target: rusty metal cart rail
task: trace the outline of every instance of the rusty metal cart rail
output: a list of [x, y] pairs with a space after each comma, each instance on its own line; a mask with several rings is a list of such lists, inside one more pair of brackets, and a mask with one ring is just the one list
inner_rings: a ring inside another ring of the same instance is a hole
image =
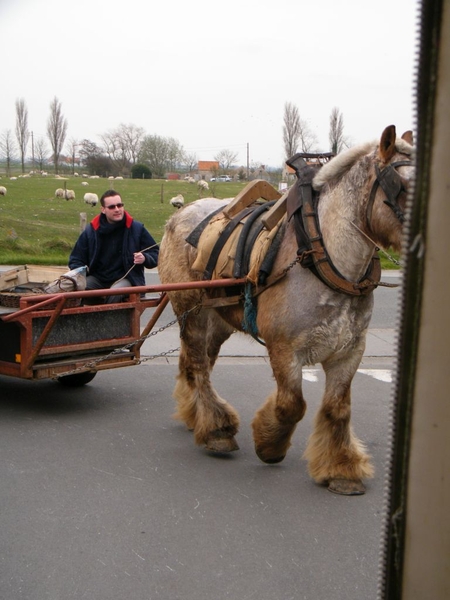
[[[130, 366], [139, 364], [141, 346], [145, 337], [150, 334], [168, 303], [167, 291], [201, 288], [205, 289], [230, 287], [244, 283], [246, 279], [222, 279], [217, 280], [123, 288], [119, 291], [127, 297], [124, 302], [111, 304], [83, 304], [73, 307], [73, 302], [100, 296], [117, 295], [117, 290], [102, 290], [35, 295], [29, 294], [20, 299], [19, 309], [0, 308], [0, 374], [31, 380], [53, 378], [66, 385], [76, 386], [89, 383], [99, 370]], [[145, 327], [141, 332], [141, 316], [146, 309], [154, 309]]]

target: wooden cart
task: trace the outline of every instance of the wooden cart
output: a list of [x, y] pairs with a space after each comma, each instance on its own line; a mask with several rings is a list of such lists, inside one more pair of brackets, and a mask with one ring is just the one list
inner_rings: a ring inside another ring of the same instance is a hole
[[[22, 294], [17, 307], [0, 306], [0, 374], [15, 377], [32, 380], [52, 378], [65, 385], [74, 386], [82, 385], [92, 380], [99, 370], [130, 366], [139, 364], [141, 347], [146, 336], [150, 334], [168, 303], [167, 292], [182, 289], [227, 287], [241, 284], [245, 280], [229, 279], [124, 288], [119, 291], [127, 297], [122, 303], [88, 305], [83, 302], [110, 295], [117, 295], [117, 290], [104, 290], [69, 292], [54, 294]], [[151, 309], [149, 319], [141, 332], [141, 316], [147, 309]], [[50, 278], [67, 270], [50, 268]], [[12, 272], [0, 276], [4, 282]]]

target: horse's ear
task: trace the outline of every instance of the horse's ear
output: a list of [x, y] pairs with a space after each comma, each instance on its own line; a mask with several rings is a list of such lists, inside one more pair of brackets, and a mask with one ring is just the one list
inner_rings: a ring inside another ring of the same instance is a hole
[[389, 125], [391, 126], [386, 127], [382, 134], [380, 142], [379, 153], [381, 159], [384, 163], [388, 163], [394, 155], [396, 150], [395, 146], [396, 136], [396, 129], [394, 125]]
[[402, 139], [411, 145], [413, 145], [413, 133], [411, 130], [407, 130], [409, 131], [404, 132], [400, 139]]

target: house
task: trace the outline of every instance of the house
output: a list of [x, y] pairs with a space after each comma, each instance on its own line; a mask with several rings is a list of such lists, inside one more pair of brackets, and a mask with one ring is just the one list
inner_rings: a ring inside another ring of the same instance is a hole
[[203, 179], [208, 180], [213, 176], [217, 175], [220, 167], [218, 161], [198, 161], [197, 171], [199, 179]]

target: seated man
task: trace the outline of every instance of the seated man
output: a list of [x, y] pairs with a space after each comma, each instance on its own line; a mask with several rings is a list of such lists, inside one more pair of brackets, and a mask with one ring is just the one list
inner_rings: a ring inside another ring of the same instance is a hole
[[[153, 268], [157, 266], [159, 248], [152, 236], [145, 228], [143, 224], [133, 219], [130, 214], [126, 212], [120, 194], [113, 190], [107, 190], [100, 199], [101, 207], [101, 213], [97, 215], [80, 235], [71, 253], [69, 260], [70, 269], [86, 265], [88, 269], [86, 284], [86, 290], [140, 286], [145, 286], [144, 267]], [[105, 303], [120, 302], [124, 296], [116, 295], [106, 296]]]

